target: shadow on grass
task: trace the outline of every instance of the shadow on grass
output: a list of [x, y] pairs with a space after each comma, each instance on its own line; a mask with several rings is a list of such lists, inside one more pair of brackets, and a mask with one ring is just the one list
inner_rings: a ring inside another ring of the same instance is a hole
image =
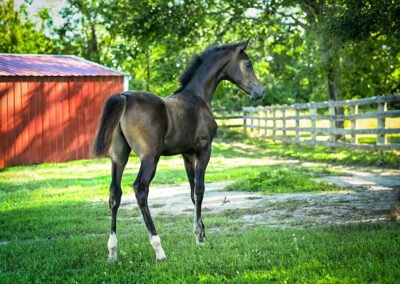
[[29, 190], [27, 191], [44, 190], [58, 188], [84, 187], [105, 186], [108, 188], [109, 184], [108, 180], [111, 180], [110, 176], [105, 175], [103, 176], [99, 176], [88, 178], [77, 177], [75, 178], [59, 178], [33, 179], [28, 181], [22, 182], [0, 182], [0, 192], [7, 193], [16, 192], [19, 190]]
[[[66, 238], [79, 235], [96, 234], [102, 233], [106, 236], [110, 228], [110, 212], [108, 202], [67, 201], [39, 202], [31, 203], [26, 207], [20, 204], [18, 207], [2, 211], [0, 218], [0, 242], [15, 240], [49, 240], [57, 236], [66, 236]], [[138, 208], [127, 210], [121, 208], [118, 212], [119, 222], [118, 231], [123, 233], [131, 230], [131, 225], [141, 223], [133, 218], [140, 216], [140, 212]]]
[[[351, 150], [340, 148], [332, 148], [321, 146], [314, 147], [310, 145], [300, 144], [301, 145], [291, 144], [284, 144], [280, 142], [274, 142], [271, 140], [245, 137], [240, 129], [218, 129], [216, 141], [213, 145], [214, 154], [220, 154], [230, 158], [240, 157], [247, 153], [247, 158], [273, 157], [281, 159], [297, 159], [303, 161], [323, 162], [325, 163], [349, 165], [360, 166], [371, 166], [391, 168], [400, 168], [400, 156], [398, 151], [389, 151], [383, 152], [377, 151]], [[395, 142], [394, 136], [392, 143]], [[253, 146], [252, 148], [247, 146]]]
[[[44, 191], [52, 189], [64, 189], [76, 187], [79, 188], [104, 188], [108, 195], [108, 190], [111, 180], [111, 175], [99, 175], [99, 176], [83, 178], [81, 177], [57, 178], [33, 179], [28, 181], [20, 182], [11, 181], [11, 182], [0, 181], [0, 193], [15, 193], [28, 191], [31, 193], [34, 191]], [[244, 175], [264, 170], [272, 167], [261, 165], [249, 166], [246, 165], [242, 166], [232, 167], [225, 169], [214, 169], [211, 167], [208, 168], [206, 174], [206, 182], [210, 182], [226, 180], [232, 180]], [[175, 169], [161, 169], [157, 171], [154, 179], [150, 185], [171, 184], [176, 184], [186, 182], [188, 182], [187, 176], [185, 171], [182, 167]], [[123, 190], [132, 189], [132, 185], [138, 173], [125, 173], [122, 179], [122, 184]]]
[[279, 159], [294, 159], [302, 161], [319, 162], [334, 164], [339, 164], [353, 166], [373, 166], [387, 168], [400, 168], [400, 155], [395, 152], [366, 151], [358, 150], [335, 149], [323, 146], [297, 145], [293, 144], [287, 145], [280, 142], [275, 142], [267, 140], [255, 139], [242, 139], [243, 145], [250, 145], [254, 148], [247, 147], [243, 147], [236, 145], [237, 141], [224, 141], [224, 144], [218, 144], [214, 147], [216, 156], [221, 155], [228, 158], [246, 157], [250, 159], [258, 159], [262, 157], [273, 157]]
[[73, 201], [64, 202], [59, 202], [45, 203], [38, 202], [26, 208], [22, 206], [18, 208], [3, 211], [0, 218], [0, 239], [3, 241], [7, 240], [48, 239], [57, 235], [64, 235], [69, 236], [83, 230], [89, 233], [97, 230], [92, 226], [97, 226], [99, 217], [106, 224], [105, 214], [108, 213], [108, 206], [87, 206], [87, 203], [82, 201]]

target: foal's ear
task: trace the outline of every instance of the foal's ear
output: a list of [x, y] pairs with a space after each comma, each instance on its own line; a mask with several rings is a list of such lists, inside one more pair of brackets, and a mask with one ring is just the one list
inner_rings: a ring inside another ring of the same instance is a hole
[[247, 50], [247, 47], [251, 38], [250, 37], [247, 41], [243, 41], [240, 45], [240, 51], [244, 51]]

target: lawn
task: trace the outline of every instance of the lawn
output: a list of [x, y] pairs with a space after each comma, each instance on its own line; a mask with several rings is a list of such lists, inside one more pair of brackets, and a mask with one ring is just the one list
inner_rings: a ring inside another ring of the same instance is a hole
[[[0, 171], [0, 282], [6, 283], [27, 282], [176, 282], [192, 282], [200, 280], [207, 282], [222, 282], [228, 280], [239, 282], [317, 282], [394, 282], [400, 280], [400, 225], [395, 222], [327, 227], [297, 228], [272, 228], [259, 225], [248, 226], [236, 221], [237, 216], [228, 212], [216, 214], [204, 212], [204, 222], [208, 239], [205, 247], [197, 247], [192, 231], [193, 217], [185, 215], [156, 217], [155, 222], [169, 260], [160, 263], [156, 262], [139, 210], [120, 209], [118, 215], [119, 260], [114, 263], [107, 263], [107, 244], [110, 222], [107, 200], [110, 177], [110, 163], [108, 159], [77, 161], [59, 164], [46, 164], [8, 168]], [[313, 151], [306, 147], [294, 148], [258, 140], [236, 142], [218, 139], [213, 146], [213, 152], [206, 178], [206, 182], [232, 180], [237, 180], [238, 189], [270, 193], [307, 191], [316, 192], [338, 190], [337, 187], [311, 181], [321, 176], [341, 173], [325, 165], [340, 163], [356, 165], [383, 165], [393, 167], [400, 165], [397, 154], [392, 154], [388, 157], [376, 155], [372, 158], [361, 152], [350, 153], [319, 148]], [[161, 159], [153, 184], [176, 184], [188, 182], [181, 157], [167, 157]], [[132, 193], [132, 184], [139, 166], [138, 159], [132, 155], [123, 179], [123, 193]], [[307, 167], [296, 164], [295, 168], [288, 168], [289, 159], [323, 162], [322, 166]], [[240, 183], [248, 179], [255, 181], [248, 184], [249, 188]]]

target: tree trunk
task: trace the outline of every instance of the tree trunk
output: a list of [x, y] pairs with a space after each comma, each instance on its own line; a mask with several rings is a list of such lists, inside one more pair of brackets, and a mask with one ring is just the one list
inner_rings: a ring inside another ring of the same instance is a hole
[[[339, 64], [335, 64], [332, 68], [328, 68], [327, 73], [327, 79], [329, 96], [330, 100], [337, 101], [339, 101], [343, 99], [341, 88], [341, 81], [340, 66]], [[335, 114], [336, 116], [340, 115], [344, 115], [344, 108], [342, 107], [335, 107]], [[344, 128], [344, 121], [336, 121], [335, 124], [336, 128]], [[343, 135], [337, 135], [335, 136], [336, 140], [340, 140], [345, 141], [345, 136]]]
[[96, 23], [95, 22], [91, 22], [91, 40], [90, 38], [91, 51], [96, 62], [100, 63], [100, 55], [97, 41], [96, 26], [95, 27]]
[[146, 53], [145, 51], [146, 57], [146, 90], [149, 91], [150, 91], [150, 83], [151, 73], [150, 62], [150, 58], [149, 49], [146, 49]]
[[[324, 42], [320, 42], [321, 56], [323, 66], [326, 71], [326, 76], [328, 88], [329, 99], [335, 101], [339, 101], [343, 99], [341, 87], [341, 72], [340, 59], [338, 53], [337, 47], [333, 44], [327, 47]], [[335, 107], [335, 115], [344, 115], [344, 107]], [[335, 124], [336, 128], [344, 128], [344, 121], [336, 121]], [[337, 140], [345, 140], [345, 135], [336, 135], [335, 138]]]

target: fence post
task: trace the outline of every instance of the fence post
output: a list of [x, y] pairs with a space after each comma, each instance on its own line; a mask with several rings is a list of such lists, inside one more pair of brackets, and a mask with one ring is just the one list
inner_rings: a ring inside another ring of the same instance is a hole
[[300, 143], [300, 123], [299, 116], [300, 112], [299, 109], [297, 109], [295, 110], [296, 114], [296, 143]]
[[[335, 111], [335, 107], [333, 106], [329, 106], [329, 114], [331, 117], [331, 119], [329, 121], [329, 128], [331, 131], [335, 129], [336, 127]], [[334, 143], [336, 140], [336, 134], [332, 132], [329, 132], [329, 142]]]
[[272, 110], [273, 126], [272, 135], [272, 139], [275, 143], [276, 138], [275, 140], [276, 136], [276, 110], [274, 107]]
[[249, 130], [251, 134], [253, 134], [255, 130], [254, 125], [254, 112], [249, 112], [250, 116], [251, 116], [250, 121], [250, 130]]
[[270, 112], [267, 108], [265, 111], [265, 121], [264, 123], [266, 128], [265, 129], [265, 136], [268, 137], [269, 135], [269, 129], [267, 128], [268, 126], [268, 119], [270, 115]]
[[243, 130], [245, 137], [247, 134], [247, 113], [243, 108]]
[[[354, 132], [357, 128], [357, 120], [356, 118], [352, 118], [351, 121], [351, 132], [352, 130], [351, 139], [351, 143], [354, 144], [358, 144], [358, 138], [356, 134]], [[351, 108], [351, 115], [355, 115], [358, 114], [358, 105], [352, 105]]]
[[315, 107], [313, 106], [312, 105], [311, 112], [311, 117], [312, 115], [311, 122], [311, 140], [314, 145], [316, 142], [316, 134], [315, 130], [316, 126], [316, 121], [315, 117], [317, 112]]
[[260, 137], [263, 130], [261, 127], [262, 127], [261, 122], [262, 124], [262, 110], [260, 109], [258, 113], [258, 136]]
[[[377, 137], [377, 144], [386, 144], [387, 142], [387, 138], [386, 134], [378, 134]], [[380, 118], [378, 118], [377, 124], [377, 128], [380, 129], [385, 129], [386, 125], [385, 124], [386, 118], [384, 117]], [[378, 113], [386, 112], [387, 110], [387, 103], [378, 103]]]
[[286, 139], [286, 133], [287, 135], [286, 130], [286, 109], [284, 109], [286, 108], [282, 109], [282, 125], [283, 143], [286, 144], [287, 144]]

